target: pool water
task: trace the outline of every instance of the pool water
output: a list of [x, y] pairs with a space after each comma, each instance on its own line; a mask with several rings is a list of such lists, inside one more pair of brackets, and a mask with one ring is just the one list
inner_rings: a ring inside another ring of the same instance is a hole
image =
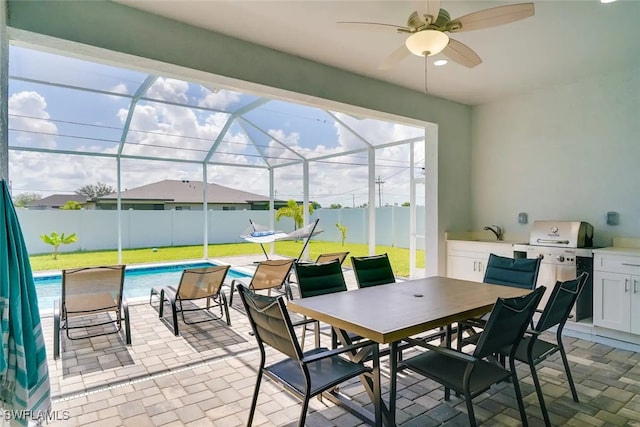
[[[164, 265], [148, 267], [127, 268], [125, 272], [124, 287], [124, 296], [129, 300], [134, 298], [149, 297], [151, 287], [160, 287], [170, 285], [178, 286], [183, 270], [187, 268], [198, 268], [215, 266], [215, 264], [207, 262], [199, 262], [197, 263]], [[53, 310], [53, 305], [55, 300], [60, 298], [61, 292], [61, 274], [56, 275], [40, 276], [34, 277], [39, 308], [41, 310]], [[249, 277], [247, 274], [237, 271], [232, 268], [228, 271], [225, 282], [236, 278]]]

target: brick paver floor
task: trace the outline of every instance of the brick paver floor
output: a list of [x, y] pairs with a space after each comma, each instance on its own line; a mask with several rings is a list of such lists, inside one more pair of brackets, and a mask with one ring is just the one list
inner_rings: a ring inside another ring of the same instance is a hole
[[[52, 356], [53, 317], [43, 316], [44, 333], [47, 339], [54, 414], [58, 420], [49, 423], [53, 426], [85, 426], [100, 427], [135, 426], [244, 426], [246, 422], [259, 362], [259, 352], [242, 309], [240, 298], [235, 298], [231, 313], [232, 327], [219, 320], [192, 325], [180, 324], [180, 336], [175, 337], [169, 319], [158, 319], [157, 302], [152, 306], [145, 300], [130, 305], [133, 345], [125, 346], [122, 334], [72, 341], [64, 339], [62, 358], [54, 360]], [[552, 423], [559, 426], [607, 426], [640, 425], [640, 354], [570, 337], [564, 337], [581, 403], [573, 402], [558, 354], [538, 367]], [[450, 402], [444, 402], [442, 386], [406, 371], [399, 374], [397, 424], [406, 426], [467, 425], [465, 403], [454, 396]], [[254, 421], [255, 426], [296, 425], [301, 405], [278, 386], [264, 378]], [[477, 418], [486, 425], [517, 426], [520, 422], [511, 384], [506, 383], [494, 387], [473, 401]], [[307, 420], [308, 426], [362, 426], [358, 419], [328, 402], [312, 399]], [[537, 399], [527, 366], [518, 366], [530, 426], [543, 425]], [[359, 383], [353, 382], [341, 387], [341, 391], [370, 408], [368, 397]], [[354, 286], [351, 271], [345, 272], [350, 288]], [[387, 381], [383, 376], [383, 392], [387, 391]], [[272, 353], [270, 357], [275, 360], [282, 357]], [[307, 339], [311, 346], [311, 332]]]

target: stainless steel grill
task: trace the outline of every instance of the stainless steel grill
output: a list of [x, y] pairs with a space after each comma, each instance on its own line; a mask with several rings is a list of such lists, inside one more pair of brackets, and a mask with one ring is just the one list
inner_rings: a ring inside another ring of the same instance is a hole
[[572, 312], [571, 320], [578, 321], [592, 317], [593, 309], [592, 305], [593, 297], [592, 283], [593, 265], [593, 225], [583, 221], [535, 221], [533, 224], [528, 245], [514, 245], [514, 250], [517, 255], [529, 258], [542, 258], [540, 270], [536, 286], [544, 285], [548, 289], [541, 303], [543, 307], [556, 281], [563, 281], [573, 279], [584, 271], [589, 272], [589, 278]]

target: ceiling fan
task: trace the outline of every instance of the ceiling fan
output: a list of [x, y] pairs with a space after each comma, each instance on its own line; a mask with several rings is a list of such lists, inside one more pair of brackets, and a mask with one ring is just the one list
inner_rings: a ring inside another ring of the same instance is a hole
[[405, 44], [394, 51], [377, 67], [382, 70], [390, 69], [412, 53], [418, 56], [426, 57], [435, 55], [441, 52], [451, 60], [466, 67], [472, 68], [482, 63], [481, 58], [470, 47], [448, 36], [447, 33], [452, 33], [482, 29], [505, 24], [526, 18], [534, 15], [535, 11], [533, 3], [512, 4], [490, 8], [471, 13], [455, 19], [451, 19], [449, 13], [440, 7], [441, 0], [427, 0], [420, 3], [420, 8], [409, 15], [406, 26], [372, 22], [351, 22], [345, 21], [337, 23], [356, 29], [369, 29], [394, 30], [400, 34], [408, 34]]

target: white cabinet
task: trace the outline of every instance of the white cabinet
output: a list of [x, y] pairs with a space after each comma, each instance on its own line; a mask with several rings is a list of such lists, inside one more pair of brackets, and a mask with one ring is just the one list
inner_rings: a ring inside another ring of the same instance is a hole
[[491, 253], [502, 256], [513, 257], [513, 243], [503, 242], [487, 242], [456, 240], [447, 240], [447, 276], [453, 278], [479, 282], [483, 281], [488, 258]]
[[596, 252], [594, 256], [594, 274], [593, 287], [594, 297], [593, 322], [594, 326], [603, 327], [619, 331], [640, 334], [640, 256], [636, 256], [609, 254], [604, 250], [600, 253]]

